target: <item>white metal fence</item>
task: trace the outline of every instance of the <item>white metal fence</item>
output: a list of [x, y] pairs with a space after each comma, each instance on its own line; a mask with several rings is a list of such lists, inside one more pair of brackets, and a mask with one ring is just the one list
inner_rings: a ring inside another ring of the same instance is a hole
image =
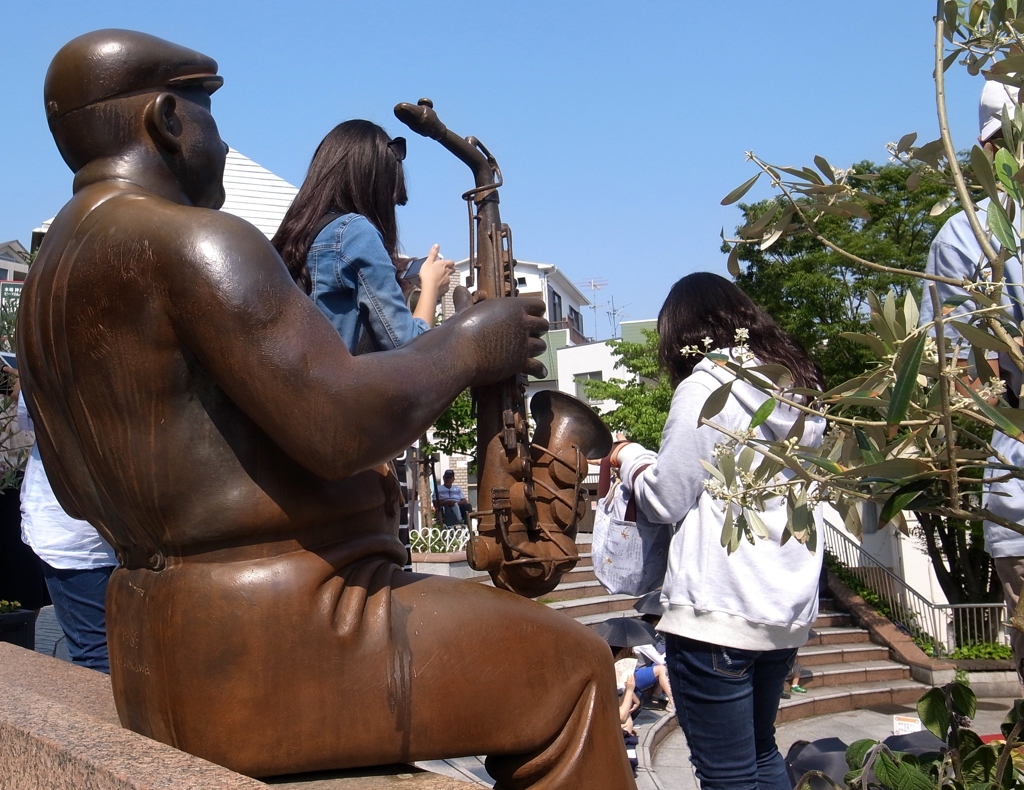
[[464, 550], [468, 542], [470, 534], [467, 526], [442, 528], [434, 527], [410, 530], [410, 551], [417, 552], [451, 553]]
[[1009, 644], [1009, 625], [1006, 621], [1006, 606], [1002, 603], [966, 604], [935, 604], [929, 601], [862, 549], [860, 545], [826, 520], [823, 524], [826, 551], [850, 573], [873, 593], [875, 600], [869, 600], [899, 627], [930, 648], [933, 655], [948, 655], [958, 648], [981, 643]]

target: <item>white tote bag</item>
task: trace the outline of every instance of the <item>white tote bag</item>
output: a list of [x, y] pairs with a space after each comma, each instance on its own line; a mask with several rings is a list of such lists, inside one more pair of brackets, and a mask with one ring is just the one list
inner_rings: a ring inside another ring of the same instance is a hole
[[669, 546], [674, 530], [673, 525], [655, 524], [648, 521], [618, 480], [597, 503], [594, 521], [592, 544], [592, 561], [595, 574], [602, 585], [609, 593], [640, 596], [662, 585], [667, 566]]

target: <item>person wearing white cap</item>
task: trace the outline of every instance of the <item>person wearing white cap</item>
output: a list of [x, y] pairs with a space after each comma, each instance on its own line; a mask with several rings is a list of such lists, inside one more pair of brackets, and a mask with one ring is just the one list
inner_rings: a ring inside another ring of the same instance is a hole
[[[971, 281], [984, 280], [988, 262], [962, 210], [945, 223], [931, 244], [926, 269], [927, 273]], [[986, 520], [984, 525], [985, 547], [992, 558], [1002, 587], [1009, 615], [1015, 610], [1024, 579], [1024, 535]], [[1004, 117], [1011, 119], [1018, 103], [1017, 90], [996, 81], [987, 81], [982, 92], [979, 108], [979, 142], [991, 156], [1001, 143]], [[1016, 523], [1024, 523], [1024, 481], [1015, 478], [988, 484], [984, 505], [992, 513]], [[1024, 323], [1024, 273], [1018, 251], [1005, 262], [1002, 298], [1017, 325]], [[1010, 406], [1019, 407], [1018, 396], [1021, 386], [1021, 373], [1006, 356], [992, 354], [989, 361], [994, 375], [1000, 376], [1007, 385], [1005, 397]], [[1024, 444], [996, 430], [992, 440], [992, 447], [1011, 464], [1024, 467]], [[1024, 682], [1024, 634], [1011, 628], [1011, 642], [1016, 670], [1020, 679]], [[927, 283], [921, 309], [921, 323], [931, 321], [935, 317]], [[936, 284], [940, 303], [964, 292], [956, 286]], [[971, 300], [954, 309], [948, 319], [977, 308]], [[986, 226], [987, 199], [979, 205], [978, 216], [982, 226]], [[945, 333], [951, 339], [960, 340], [959, 333], [947, 323]], [[994, 237], [990, 241], [998, 249], [998, 243]]]

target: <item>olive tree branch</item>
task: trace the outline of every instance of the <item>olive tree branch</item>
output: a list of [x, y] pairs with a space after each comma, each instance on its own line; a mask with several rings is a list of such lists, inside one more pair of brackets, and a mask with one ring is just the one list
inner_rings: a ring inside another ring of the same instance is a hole
[[936, 90], [936, 102], [940, 135], [945, 155], [949, 163], [956, 193], [972, 229], [978, 240], [982, 250], [992, 265], [993, 280], [1002, 281], [1003, 265], [986, 232], [982, 227], [958, 162], [948, 123], [946, 104], [944, 78], [944, 49], [945, 29], [944, 0], [937, 0], [937, 9], [935, 19], [935, 41], [934, 78]]

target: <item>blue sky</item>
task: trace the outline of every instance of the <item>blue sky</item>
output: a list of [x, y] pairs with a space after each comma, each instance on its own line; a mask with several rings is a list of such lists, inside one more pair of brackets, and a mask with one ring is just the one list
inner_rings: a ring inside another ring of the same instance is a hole
[[[607, 301], [613, 299], [625, 320], [654, 317], [673, 281], [696, 269], [726, 273], [718, 233], [735, 227], [739, 211], [718, 205], [725, 193], [754, 173], [745, 150], [781, 164], [804, 164], [820, 153], [836, 166], [886, 158], [884, 143], [916, 130], [923, 140], [937, 137], [931, 69], [934, 3], [929, 0], [775, 0], [620, 2], [535, 0], [469, 3], [462, 1], [312, 0], [177, 0], [173, 3], [61, 0], [46, 3], [0, 3], [3, 122], [0, 128], [0, 241], [18, 238], [28, 247], [31, 231], [60, 208], [70, 195], [71, 175], [57, 153], [44, 122], [41, 93], [48, 60], [65, 41], [91, 29], [116, 26], [142, 30], [200, 50], [218, 60], [226, 84], [214, 97], [214, 113], [226, 142], [294, 184], [300, 184], [316, 144], [334, 124], [351, 117], [369, 118], [396, 135], [407, 132], [391, 113], [395, 103], [429, 96], [442, 120], [457, 133], [477, 136], [496, 156], [503, 170], [502, 217], [512, 228], [517, 258], [557, 264], [573, 282], [604, 281], [597, 312], [584, 311], [587, 334], [610, 337]], [[434, 142], [408, 133], [409, 204], [399, 212], [402, 245], [409, 254], [423, 254], [436, 241], [450, 258], [466, 257], [468, 238], [462, 193], [472, 185], [469, 170]], [[949, 73], [950, 115], [957, 148], [968, 148], [977, 134], [977, 97], [982, 83], [956, 67]]]

